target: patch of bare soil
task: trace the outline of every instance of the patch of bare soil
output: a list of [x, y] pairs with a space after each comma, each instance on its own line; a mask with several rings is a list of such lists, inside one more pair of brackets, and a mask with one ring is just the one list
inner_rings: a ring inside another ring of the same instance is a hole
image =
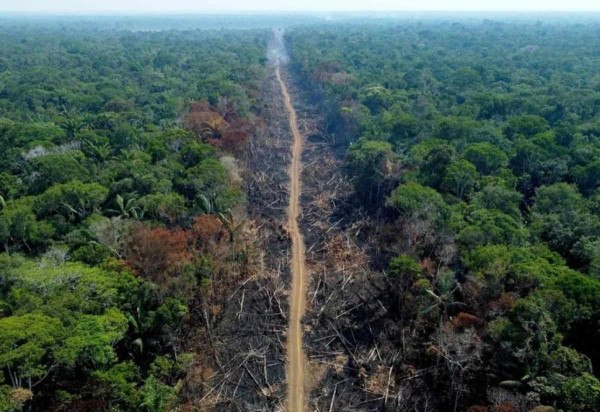
[[288, 227], [292, 241], [292, 260], [291, 264], [292, 276], [292, 281], [290, 299], [290, 313], [287, 340], [287, 348], [288, 366], [287, 370], [288, 390], [288, 399], [287, 404], [289, 412], [304, 412], [304, 381], [305, 357], [303, 347], [303, 333], [301, 321], [305, 310], [307, 272], [305, 264], [305, 247], [303, 237], [298, 222], [300, 211], [301, 175], [301, 160], [303, 144], [303, 139], [298, 129], [297, 116], [285, 83], [281, 76], [280, 60], [277, 59], [276, 75], [284, 100], [285, 107], [288, 114], [289, 125], [293, 138], [292, 157], [289, 172], [290, 186], [288, 214]]

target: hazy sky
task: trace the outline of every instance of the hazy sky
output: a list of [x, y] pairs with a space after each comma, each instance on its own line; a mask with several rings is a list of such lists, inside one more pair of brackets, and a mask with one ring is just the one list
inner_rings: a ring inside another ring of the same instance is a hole
[[528, 10], [539, 10], [600, 11], [600, 0], [181, 0], [180, 0], [0, 0], [0, 11], [90, 12], [107, 11], [119, 12], [124, 11], [142, 11], [146, 12], [183, 11], [281, 11], [285, 10], [300, 11], [320, 11], [385, 10], [513, 10], [517, 11]]

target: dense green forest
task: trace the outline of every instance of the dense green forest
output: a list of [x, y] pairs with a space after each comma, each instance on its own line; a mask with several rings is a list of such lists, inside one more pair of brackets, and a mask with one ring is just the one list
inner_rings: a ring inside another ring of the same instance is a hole
[[[287, 62], [278, 73], [289, 88], [304, 141], [300, 229], [305, 233], [308, 300], [300, 339], [307, 352], [305, 406], [311, 410], [526, 412], [600, 411], [600, 160], [600, 25], [598, 15], [431, 15], [385, 18], [352, 13], [313, 15], [44, 16], [0, 15], [0, 411], [97, 411], [280, 410], [285, 407], [285, 340], [291, 282], [287, 174], [293, 135], [288, 128], [291, 115], [274, 74], [274, 60]], [[271, 27], [285, 27], [285, 59], [276, 33]]]
[[139, 32], [87, 29], [84, 24], [10, 24], [0, 27], [0, 310], [0, 411], [20, 410], [24, 404], [36, 410], [169, 410], [194, 355], [185, 352], [185, 323], [192, 303], [209, 295], [216, 279], [245, 257], [234, 253], [235, 211], [245, 202], [238, 171], [247, 138], [254, 129], [258, 87], [264, 72], [267, 31], [169, 31]]
[[[418, 392], [410, 410], [423, 410], [426, 402], [434, 410], [488, 411], [486, 405], [495, 404], [494, 411], [532, 410], [535, 405], [548, 405], [567, 411], [600, 411], [599, 351], [600, 333], [600, 26], [597, 22], [571, 24], [532, 22], [511, 23], [488, 20], [465, 22], [412, 21], [301, 27], [286, 32], [292, 67], [304, 87], [322, 106], [328, 130], [345, 154], [345, 168], [354, 185], [353, 207], [381, 221], [375, 266], [387, 274], [391, 288], [381, 293], [388, 310], [385, 316], [399, 328], [388, 334], [389, 344], [404, 348], [402, 363], [423, 373], [412, 381]], [[396, 379], [406, 378], [407, 368], [395, 365]]]

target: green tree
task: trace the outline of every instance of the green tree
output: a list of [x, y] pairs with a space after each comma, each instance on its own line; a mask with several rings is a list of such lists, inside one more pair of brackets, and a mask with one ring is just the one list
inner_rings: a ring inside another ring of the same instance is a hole
[[382, 120], [384, 128], [390, 132], [389, 142], [393, 144], [394, 148], [397, 149], [404, 147], [412, 142], [417, 136], [420, 130], [418, 122], [416, 118], [410, 114], [402, 113], [396, 114], [387, 112], [383, 114]]
[[510, 119], [504, 129], [504, 133], [509, 139], [513, 139], [518, 136], [522, 136], [530, 138], [537, 134], [549, 130], [548, 122], [543, 117], [536, 115], [524, 115], [516, 117]]
[[14, 248], [25, 247], [28, 251], [32, 251], [35, 247], [47, 244], [53, 233], [52, 227], [46, 222], [37, 220], [32, 208], [34, 202], [34, 198], [20, 198], [20, 199], [4, 203], [4, 207], [0, 209], [0, 241], [7, 252]]
[[354, 184], [356, 193], [361, 200], [364, 207], [377, 206], [385, 195], [389, 184], [389, 180], [392, 176], [394, 168], [394, 154], [391, 146], [389, 142], [365, 140], [364, 139], [349, 147], [347, 158], [348, 160], [348, 169], [350, 173], [354, 178]]
[[590, 373], [585, 373], [579, 376], [566, 379], [562, 387], [562, 394], [564, 401], [563, 401], [568, 410], [573, 411], [590, 411], [600, 409], [600, 381]]
[[140, 371], [133, 361], [124, 361], [116, 364], [108, 368], [95, 370], [92, 372], [92, 376], [97, 386], [94, 394], [115, 404], [119, 404], [123, 403], [131, 409], [135, 409], [140, 405], [141, 401], [140, 390], [136, 387], [136, 383], [140, 378]]
[[402, 216], [407, 219], [419, 219], [435, 221], [441, 216], [445, 209], [446, 205], [441, 195], [431, 188], [415, 183], [410, 182], [401, 185], [394, 189], [387, 199], [386, 204], [391, 207], [397, 209]]
[[13, 387], [25, 387], [30, 390], [42, 381], [56, 365], [54, 356], [54, 352], [67, 332], [59, 320], [43, 315], [30, 313], [19, 316], [12, 316], [0, 319], [0, 366], [9, 377]]
[[98, 208], [105, 200], [108, 194], [108, 189], [97, 183], [83, 183], [79, 181], [74, 181], [67, 183], [54, 185], [37, 198], [35, 205], [35, 209], [38, 216], [49, 216], [55, 214], [59, 214], [71, 220], [83, 220]]
[[467, 248], [474, 245], [501, 244], [515, 245], [520, 246], [526, 243], [528, 236], [528, 232], [518, 220], [498, 210], [482, 209], [478, 209], [468, 214], [466, 218], [467, 224], [459, 233], [459, 238], [461, 242]]
[[478, 181], [479, 175], [474, 164], [462, 159], [449, 165], [446, 170], [442, 185], [460, 198], [466, 198], [471, 193]]
[[90, 175], [89, 171], [85, 164], [85, 157], [83, 153], [78, 151], [61, 154], [47, 154], [33, 159], [32, 162], [34, 175], [36, 176], [33, 185], [35, 193], [40, 193], [54, 184], [65, 183], [72, 180], [88, 181]]
[[540, 187], [536, 192], [536, 200], [531, 210], [532, 229], [542, 240], [547, 242], [555, 250], [565, 256], [571, 254], [578, 240], [585, 236], [592, 238], [600, 237], [600, 224], [595, 216], [590, 213], [589, 204], [585, 198], [580, 194], [575, 186], [563, 182], [552, 185]]
[[143, 388], [141, 389], [142, 401], [141, 405], [149, 412], [164, 412], [171, 410], [172, 406], [171, 406], [176, 396], [176, 392], [175, 388], [161, 382], [154, 376], [150, 376], [145, 382]]
[[415, 146], [411, 150], [411, 157], [416, 163], [419, 168], [419, 174], [423, 182], [431, 187], [438, 188], [441, 186], [447, 169], [451, 164], [455, 162], [457, 156], [455, 147], [442, 140], [432, 140], [423, 142]]
[[464, 152], [463, 157], [474, 165], [481, 174], [488, 175], [497, 173], [499, 169], [506, 167], [508, 164], [508, 156], [499, 148], [490, 143], [475, 143], [468, 146]]
[[76, 323], [56, 353], [56, 357], [60, 362], [70, 366], [78, 365], [94, 369], [109, 365], [116, 360], [116, 354], [113, 347], [117, 342], [123, 339], [128, 327], [128, 321], [124, 314], [115, 308], [107, 310], [103, 315], [87, 315], [83, 314], [77, 317]]
[[584, 193], [589, 194], [593, 192], [600, 187], [600, 161], [594, 161], [583, 166], [579, 165], [575, 166], [572, 171], [574, 177], [580, 189]]
[[471, 204], [478, 208], [493, 209], [498, 210], [518, 220], [522, 216], [519, 207], [522, 200], [522, 195], [513, 189], [511, 189], [498, 185], [491, 184], [485, 186], [474, 194]]
[[174, 224], [183, 215], [186, 210], [186, 203], [184, 197], [177, 193], [168, 193], [166, 194], [153, 194], [145, 196], [139, 199], [137, 203], [143, 211], [144, 216], [149, 217], [168, 224]]
[[438, 123], [436, 132], [436, 136], [448, 141], [471, 141], [474, 137], [478, 129], [481, 127], [479, 122], [467, 117], [458, 117], [450, 116], [441, 119]]
[[377, 84], [368, 86], [364, 92], [363, 104], [368, 107], [371, 112], [376, 114], [389, 107], [392, 101], [392, 97], [390, 93], [386, 88], [380, 85]]

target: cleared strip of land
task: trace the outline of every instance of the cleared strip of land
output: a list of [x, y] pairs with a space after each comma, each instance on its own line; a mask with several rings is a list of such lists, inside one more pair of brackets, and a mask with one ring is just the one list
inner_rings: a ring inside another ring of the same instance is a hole
[[287, 339], [287, 346], [288, 364], [287, 369], [288, 391], [288, 412], [300, 412], [304, 410], [304, 375], [305, 357], [303, 347], [303, 338], [301, 322], [305, 307], [306, 283], [305, 249], [303, 237], [298, 224], [298, 217], [300, 213], [301, 171], [301, 158], [303, 146], [303, 141], [297, 125], [297, 116], [285, 83], [281, 76], [280, 63], [278, 58], [276, 69], [276, 76], [281, 88], [289, 121], [289, 127], [293, 137], [292, 157], [289, 172], [289, 188], [288, 227], [292, 241], [292, 260], [291, 264], [292, 282], [292, 289], [290, 299], [290, 312]]

